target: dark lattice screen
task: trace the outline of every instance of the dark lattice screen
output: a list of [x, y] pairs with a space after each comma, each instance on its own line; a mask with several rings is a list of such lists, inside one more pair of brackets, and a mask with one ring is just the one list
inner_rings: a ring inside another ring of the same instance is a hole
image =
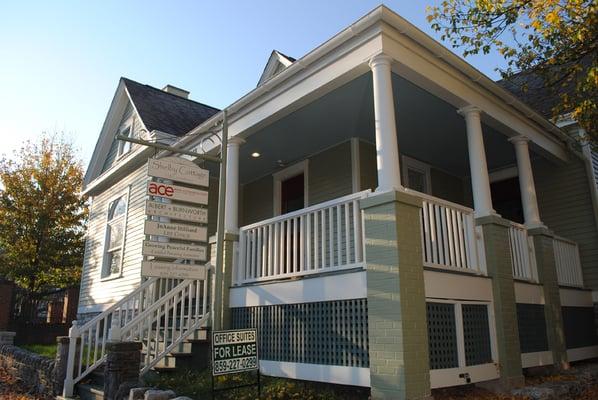
[[232, 308], [233, 328], [257, 328], [260, 350], [260, 358], [265, 360], [361, 367], [369, 367], [368, 346], [367, 299], [356, 299], [322, 302], [250, 307]]
[[545, 351], [549, 350], [547, 337], [546, 322], [544, 312], [544, 305], [538, 304], [528, 304], [518, 303], [517, 306], [518, 332], [519, 330], [520, 349], [522, 353]]
[[491, 345], [488, 314], [488, 309], [486, 305], [468, 304], [463, 304], [462, 306], [464, 337], [466, 365], [478, 365], [492, 362]]
[[591, 346], [598, 344], [598, 338], [596, 334], [596, 328], [594, 325], [594, 311], [593, 307], [572, 307], [568, 306], [562, 308], [563, 323], [565, 334], [567, 348], [571, 349], [575, 348]]
[[429, 342], [429, 349], [430, 369], [441, 369], [458, 367], [458, 355], [456, 331], [455, 316], [455, 304], [427, 302], [427, 309], [428, 330]]

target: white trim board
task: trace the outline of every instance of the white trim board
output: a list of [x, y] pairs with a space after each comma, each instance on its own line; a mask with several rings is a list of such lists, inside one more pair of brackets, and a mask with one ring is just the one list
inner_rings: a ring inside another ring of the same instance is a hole
[[471, 381], [469, 382], [473, 383], [491, 380], [498, 378], [500, 374], [498, 365], [493, 363], [455, 368], [430, 370], [430, 384], [432, 389], [466, 384], [466, 379], [458, 376], [462, 374], [468, 373]]
[[593, 307], [592, 292], [587, 290], [576, 289], [560, 288], [560, 298], [561, 306], [582, 307]]
[[545, 366], [553, 364], [553, 358], [552, 351], [539, 351], [541, 352], [522, 353], [521, 356], [522, 367], [527, 368], [539, 366]]
[[568, 361], [571, 362], [598, 357], [598, 345], [596, 346], [591, 346], [572, 349], [568, 349], [567, 352]]
[[230, 288], [230, 307], [244, 307], [289, 304], [296, 304], [313, 302], [367, 298], [367, 283], [365, 270], [356, 272], [326, 275], [326, 276], [307, 277], [303, 279], [236, 287]]
[[370, 369], [366, 368], [326, 365], [272, 361], [264, 360], [259, 361], [261, 373], [265, 375], [289, 378], [322, 382], [366, 387], [370, 387]]
[[475, 276], [469, 276], [462, 274], [424, 270], [425, 293], [426, 298], [445, 299], [478, 301], [493, 302], [492, 287], [492, 282], [490, 278]]
[[545, 301], [543, 288], [541, 285], [525, 283], [523, 282], [515, 281], [514, 283], [516, 303], [535, 304], [544, 305]]

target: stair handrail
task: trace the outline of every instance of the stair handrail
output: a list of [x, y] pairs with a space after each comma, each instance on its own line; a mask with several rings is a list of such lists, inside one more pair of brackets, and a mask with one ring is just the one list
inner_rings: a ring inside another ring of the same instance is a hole
[[[69, 351], [67, 361], [67, 371], [63, 391], [63, 397], [72, 397], [74, 389], [74, 385], [98, 367], [105, 359], [105, 345], [109, 336], [113, 330], [117, 331], [125, 327], [152, 306], [154, 302], [153, 297], [157, 292], [151, 291], [152, 286], [160, 284], [157, 290], [167, 289], [168, 285], [176, 282], [176, 280], [150, 277], [138, 287], [108, 308], [80, 327], [75, 319], [69, 331]], [[78, 362], [79, 370], [75, 377], [75, 367], [77, 347], [79, 347]], [[123, 322], [121, 314], [123, 310], [128, 313], [137, 314], [127, 321], [128, 316], [126, 314]], [[162, 297], [167, 297], [169, 293], [175, 291], [181, 282], [165, 293]], [[88, 347], [83, 347], [83, 337], [87, 333]], [[84, 353], [86, 353], [86, 367], [83, 371]], [[98, 348], [100, 343], [99, 330], [102, 330], [101, 341], [101, 349]], [[118, 313], [118, 325], [112, 317]], [[130, 304], [133, 299], [132, 308], [122, 307]], [[95, 335], [92, 339], [93, 329], [95, 328]], [[94, 341], [93, 351], [90, 345]], [[91, 353], [93, 357], [90, 364]]]

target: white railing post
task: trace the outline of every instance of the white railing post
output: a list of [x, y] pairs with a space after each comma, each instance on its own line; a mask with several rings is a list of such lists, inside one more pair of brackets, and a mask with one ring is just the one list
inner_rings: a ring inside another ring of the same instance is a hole
[[71, 328], [69, 330], [69, 347], [68, 351], [67, 364], [66, 377], [64, 382], [63, 391], [63, 397], [67, 398], [73, 396], [74, 390], [74, 379], [73, 381], [76, 347], [77, 340], [79, 336], [78, 324], [77, 320], [73, 320]]

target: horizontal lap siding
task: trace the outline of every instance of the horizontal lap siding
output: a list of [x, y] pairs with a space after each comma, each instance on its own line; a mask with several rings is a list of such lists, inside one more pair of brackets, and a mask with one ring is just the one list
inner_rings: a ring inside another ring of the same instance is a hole
[[464, 193], [464, 184], [463, 180], [455, 176], [431, 167], [430, 174], [432, 195], [439, 198], [459, 204], [465, 204]]
[[338, 198], [352, 193], [352, 171], [350, 142], [345, 142], [315, 155], [309, 159], [308, 183], [309, 193], [308, 197], [309, 205], [313, 205]]
[[562, 164], [553, 164], [545, 160], [539, 159], [533, 160], [533, 169], [541, 218], [546, 225], [558, 235], [577, 242], [579, 246], [585, 286], [598, 290], [598, 231], [595, 220], [587, 174], [583, 161], [571, 154], [569, 162]]
[[[140, 281], [141, 245], [144, 238], [143, 227], [145, 216], [146, 183], [147, 179], [146, 166], [144, 165], [101, 194], [94, 197], [90, 212], [84, 258], [79, 307], [87, 307], [97, 305], [111, 304], [126, 295], [139, 285]], [[101, 282], [101, 275], [107, 212], [109, 203], [120, 195], [126, 195], [129, 184], [131, 184], [130, 200], [128, 206], [126, 235], [123, 260], [123, 274], [121, 278]]]
[[246, 225], [270, 218], [273, 216], [273, 177], [269, 175], [244, 185], [242, 191], [243, 193], [242, 198], [243, 216], [242, 220], [244, 225]]
[[365, 190], [369, 189], [374, 190], [377, 186], [377, 175], [376, 154], [375, 145], [366, 142], [360, 141], [359, 146], [360, 172], [360, 176], [361, 190]]

